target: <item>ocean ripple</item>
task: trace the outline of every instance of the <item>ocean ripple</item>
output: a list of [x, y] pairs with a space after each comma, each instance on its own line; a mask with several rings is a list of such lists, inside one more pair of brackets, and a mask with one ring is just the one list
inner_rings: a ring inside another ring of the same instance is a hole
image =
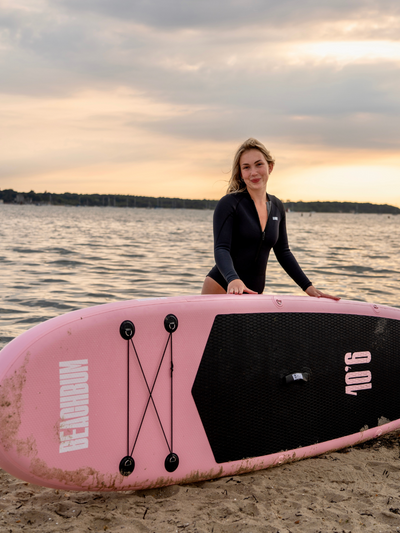
[[[0, 313], [0, 348], [27, 328], [59, 314], [93, 305], [127, 299], [199, 294], [205, 276], [213, 263], [212, 211], [159, 209], [74, 208], [49, 206], [16, 206], [2, 204], [0, 208], [0, 226], [2, 234], [2, 299]], [[378, 215], [316, 214], [310, 217], [288, 212], [287, 221], [290, 245], [303, 269], [317, 287], [324, 291], [347, 299], [370, 301], [395, 306], [400, 306], [399, 274], [400, 217], [382, 217]], [[303, 293], [280, 267], [272, 253], [268, 267], [265, 293]]]

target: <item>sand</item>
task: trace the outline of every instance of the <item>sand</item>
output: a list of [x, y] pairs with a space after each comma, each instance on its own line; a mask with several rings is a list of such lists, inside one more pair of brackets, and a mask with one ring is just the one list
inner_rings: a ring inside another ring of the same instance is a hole
[[80, 532], [197, 533], [273, 533], [360, 532], [389, 533], [400, 531], [400, 432], [395, 432], [356, 447], [254, 473], [186, 485], [132, 492], [106, 493], [75, 492], [43, 488], [16, 479], [0, 469], [0, 532], [17, 532], [23, 530], [31, 532]]

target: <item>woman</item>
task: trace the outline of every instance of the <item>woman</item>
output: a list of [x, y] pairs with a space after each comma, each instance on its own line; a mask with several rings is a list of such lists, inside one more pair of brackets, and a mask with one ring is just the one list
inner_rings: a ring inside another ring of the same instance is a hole
[[265, 146], [255, 139], [251, 138], [242, 144], [235, 155], [231, 177], [226, 195], [218, 202], [214, 214], [214, 249], [216, 264], [208, 274], [203, 285], [202, 294], [260, 294], [264, 291], [266, 270], [269, 254], [272, 247], [280, 264], [288, 274], [309, 296], [330, 298], [338, 300], [339, 298], [325, 294], [315, 288], [301, 269], [289, 248], [286, 230], [286, 219], [284, 207], [280, 200], [266, 192], [269, 176], [274, 167], [274, 161]]

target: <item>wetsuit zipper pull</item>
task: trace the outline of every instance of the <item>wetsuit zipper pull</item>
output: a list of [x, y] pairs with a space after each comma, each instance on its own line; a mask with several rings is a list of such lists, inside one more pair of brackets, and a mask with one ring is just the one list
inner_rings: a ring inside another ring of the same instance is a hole
[[259, 244], [255, 259], [255, 262], [257, 262], [262, 245], [265, 238], [265, 229], [262, 233], [260, 244]]

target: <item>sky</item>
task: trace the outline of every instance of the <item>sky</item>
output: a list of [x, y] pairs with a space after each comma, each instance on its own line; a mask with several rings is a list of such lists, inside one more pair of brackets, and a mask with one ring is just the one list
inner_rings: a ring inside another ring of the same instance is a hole
[[68, 192], [218, 199], [225, 194], [235, 149], [250, 136], [263, 142], [277, 161], [267, 191], [286, 201], [354, 201], [400, 205], [400, 2], [396, 0], [187, 0], [0, 0], [0, 189], [59, 193]]

